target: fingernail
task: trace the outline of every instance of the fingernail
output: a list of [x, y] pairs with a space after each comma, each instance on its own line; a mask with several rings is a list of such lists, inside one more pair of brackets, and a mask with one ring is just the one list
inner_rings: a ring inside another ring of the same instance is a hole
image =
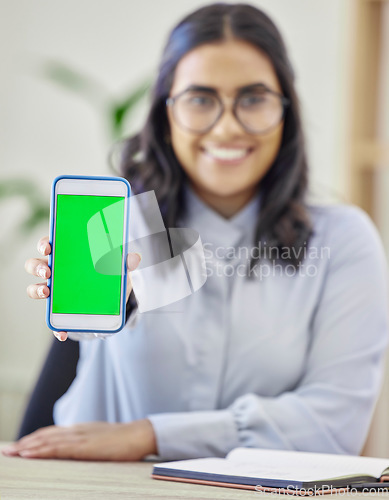
[[67, 341], [66, 340], [67, 338], [66, 334], [60, 333], [58, 333], [54, 332], [54, 336], [61, 342]]
[[42, 298], [45, 298], [44, 287], [45, 286], [40, 286], [39, 288], [38, 286], [37, 292], [38, 296]]
[[46, 270], [42, 267], [41, 266], [38, 270], [38, 275], [43, 278], [46, 278]]
[[39, 247], [38, 251], [42, 254], [44, 255], [45, 253], [46, 246], [45, 244], [41, 244]]

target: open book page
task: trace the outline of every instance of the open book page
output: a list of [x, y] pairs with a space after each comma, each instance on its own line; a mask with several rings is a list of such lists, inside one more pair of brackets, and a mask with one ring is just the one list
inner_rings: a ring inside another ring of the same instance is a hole
[[193, 473], [240, 477], [298, 482], [318, 482], [333, 478], [347, 476], [370, 476], [374, 478], [379, 478], [384, 469], [388, 466], [389, 459], [385, 459], [344, 455], [317, 454], [315, 453], [239, 448], [229, 453], [226, 459], [216, 458], [193, 459], [155, 464], [154, 469], [155, 474], [165, 471], [187, 471]]
[[229, 475], [232, 470], [236, 471], [235, 475], [243, 475], [263, 478], [282, 479], [306, 482], [345, 476], [371, 476], [378, 479], [384, 470], [389, 466], [389, 459], [344, 455], [324, 454], [305, 452], [301, 452], [244, 448], [237, 448], [229, 453], [226, 458], [227, 467]]

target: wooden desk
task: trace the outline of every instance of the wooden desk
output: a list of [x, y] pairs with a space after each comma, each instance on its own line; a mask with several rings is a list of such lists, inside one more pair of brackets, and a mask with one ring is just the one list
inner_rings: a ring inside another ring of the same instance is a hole
[[[152, 498], [176, 500], [223, 499], [252, 499], [259, 495], [254, 492], [249, 492], [216, 487], [186, 484], [179, 484], [171, 482], [154, 480], [150, 478], [153, 464], [141, 462], [130, 463], [94, 462], [55, 460], [24, 459], [19, 457], [6, 457], [0, 454], [0, 500], [7, 500], [93, 500], [140, 499], [147, 500]], [[0, 443], [0, 449], [6, 444]]]
[[[0, 453], [0, 500], [110, 500], [123, 499], [130, 500], [137, 499], [202, 500], [211, 499], [252, 500], [261, 498], [265, 500], [280, 499], [287, 500], [291, 496], [267, 494], [253, 491], [243, 491], [236, 489], [152, 480], [150, 476], [153, 463], [123, 463], [25, 459], [18, 457], [5, 457]], [[346, 496], [354, 499], [373, 498], [366, 495], [357, 495], [328, 495], [316, 498], [343, 500]], [[377, 493], [374, 498], [389, 498], [389, 494]], [[0, 449], [6, 444], [0, 443]]]

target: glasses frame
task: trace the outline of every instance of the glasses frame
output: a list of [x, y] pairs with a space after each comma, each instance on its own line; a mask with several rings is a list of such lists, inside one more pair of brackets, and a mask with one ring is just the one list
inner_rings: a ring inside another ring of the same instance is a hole
[[[262, 135], [267, 133], [274, 129], [284, 119], [286, 111], [292, 101], [280, 93], [272, 90], [262, 83], [259, 83], [243, 87], [234, 98], [232, 109], [233, 116], [246, 132], [255, 135]], [[191, 86], [173, 96], [166, 98], [165, 102], [166, 106], [171, 108], [173, 116], [177, 124], [183, 129], [199, 135], [205, 134], [213, 128], [223, 115], [226, 109], [224, 101], [216, 90], [210, 87], [195, 86]], [[245, 125], [240, 119], [237, 112], [237, 107], [240, 97], [249, 90], [256, 88], [260, 88], [271, 94], [275, 95], [279, 98], [282, 105], [282, 113], [277, 123], [260, 132], [254, 131]], [[208, 127], [200, 131], [192, 129], [182, 124], [174, 111], [174, 104], [181, 96], [190, 91], [197, 91], [206, 91], [207, 92], [215, 97], [219, 103], [220, 107], [220, 111], [212, 124]]]

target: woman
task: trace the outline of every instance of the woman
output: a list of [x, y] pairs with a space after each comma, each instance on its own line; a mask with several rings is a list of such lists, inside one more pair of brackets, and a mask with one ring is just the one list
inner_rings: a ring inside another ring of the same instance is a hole
[[[190, 14], [172, 31], [163, 54], [146, 125], [140, 135], [128, 141], [122, 170], [137, 193], [154, 189], [167, 227], [189, 227], [198, 231], [208, 252], [208, 280], [200, 290], [157, 314], [137, 314], [131, 301], [132, 318], [123, 330], [107, 341], [80, 342], [81, 355], [74, 383], [54, 408], [55, 426], [42, 429], [18, 441], [5, 452], [10, 455], [105, 460], [138, 460], [155, 453], [166, 459], [221, 456], [237, 446], [289, 449], [338, 453], [359, 453], [365, 439], [382, 378], [383, 355], [387, 342], [387, 298], [384, 257], [377, 233], [364, 213], [354, 207], [319, 207], [306, 204], [307, 163], [292, 69], [278, 30], [264, 13], [249, 5], [213, 4]], [[50, 272], [45, 259], [30, 259], [25, 265], [31, 274], [48, 278]], [[50, 291], [43, 283], [28, 287], [32, 298], [46, 297]], [[139, 263], [139, 256], [130, 254], [129, 269], [134, 270]], [[51, 252], [47, 238], [39, 243], [44, 256]], [[63, 341], [67, 333], [57, 334]]]

